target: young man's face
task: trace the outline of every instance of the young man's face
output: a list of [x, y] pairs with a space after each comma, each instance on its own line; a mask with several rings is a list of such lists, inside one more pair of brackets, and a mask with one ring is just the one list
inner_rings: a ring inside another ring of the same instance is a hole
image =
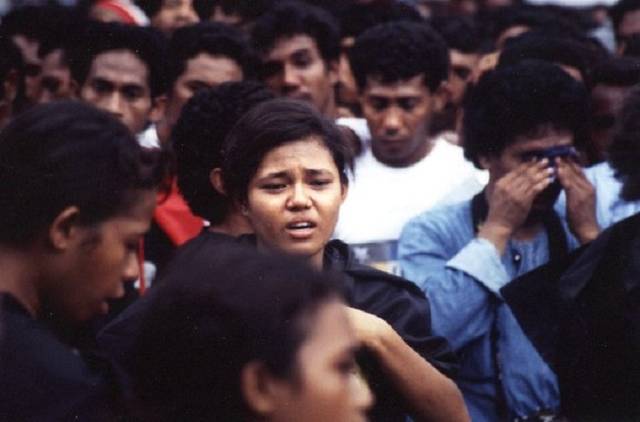
[[207, 88], [212, 88], [226, 82], [239, 81], [243, 81], [243, 72], [239, 64], [230, 58], [223, 56], [200, 53], [186, 62], [184, 72], [181, 74], [173, 85], [167, 106], [166, 116], [171, 125], [175, 124], [183, 107], [190, 98], [199, 90]]
[[37, 98], [37, 102], [41, 104], [50, 102], [56, 100], [61, 100], [73, 98], [74, 93], [74, 85], [69, 67], [64, 61], [64, 52], [60, 49], [55, 49], [42, 58], [42, 71]]
[[94, 58], [86, 79], [80, 90], [80, 98], [85, 101], [97, 107], [110, 113], [120, 120], [135, 134], [140, 133], [153, 118], [154, 104], [152, 100], [149, 83], [149, 72], [147, 66], [139, 57], [129, 50], [113, 50], [99, 54]]
[[197, 23], [199, 18], [193, 7], [192, 0], [163, 0], [160, 10], [150, 19], [152, 26], [169, 36], [177, 29], [185, 26]]
[[405, 167], [414, 164], [426, 156], [429, 152], [428, 127], [436, 102], [435, 96], [425, 84], [423, 75], [419, 75], [409, 79], [391, 83], [384, 83], [368, 76], [367, 82], [361, 94], [362, 111], [371, 131], [373, 153], [378, 160], [390, 166]]
[[268, 86], [279, 95], [310, 102], [325, 116], [332, 117], [335, 111], [334, 86], [337, 80], [337, 63], [326, 63], [322, 57], [316, 43], [310, 36], [301, 34], [279, 39], [269, 53], [263, 57], [263, 79]]
[[[501, 178], [511, 172], [516, 170], [521, 164], [532, 159], [531, 156], [537, 152], [547, 150], [551, 148], [565, 146], [572, 146], [574, 143], [573, 135], [568, 131], [551, 128], [545, 128], [537, 134], [532, 136], [518, 136], [513, 143], [509, 144], [499, 155], [483, 158], [480, 160], [483, 167], [489, 171], [490, 178], [489, 183], [489, 190]], [[544, 191], [537, 196], [532, 205], [532, 212], [545, 211], [552, 208], [561, 189], [560, 185], [556, 183], [551, 185]]]

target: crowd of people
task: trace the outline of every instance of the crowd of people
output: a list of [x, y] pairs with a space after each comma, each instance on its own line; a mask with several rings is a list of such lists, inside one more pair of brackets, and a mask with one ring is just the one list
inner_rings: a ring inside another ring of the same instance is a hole
[[616, 4], [536, 5], [512, 0], [80, 0], [73, 2], [16, 2], [0, 23], [0, 421], [503, 421], [631, 421], [640, 419], [640, 282], [640, 218], [640, 16], [640, 0], [619, 0]]

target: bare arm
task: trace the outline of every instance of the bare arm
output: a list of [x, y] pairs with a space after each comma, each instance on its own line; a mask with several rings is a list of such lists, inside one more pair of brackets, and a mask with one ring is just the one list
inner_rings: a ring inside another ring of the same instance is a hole
[[442, 421], [453, 422], [470, 420], [461, 394], [454, 382], [442, 374], [425, 360], [408, 345], [404, 341], [387, 322], [376, 316], [354, 308], [348, 308], [349, 318], [358, 338], [367, 349], [374, 354], [391, 382], [407, 404], [410, 410], [411, 415], [417, 422], [428, 421]]

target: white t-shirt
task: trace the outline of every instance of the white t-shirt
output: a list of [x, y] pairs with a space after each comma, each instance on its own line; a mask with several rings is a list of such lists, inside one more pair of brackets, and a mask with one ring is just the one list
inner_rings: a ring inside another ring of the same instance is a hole
[[479, 171], [464, 157], [462, 148], [452, 144], [441, 138], [437, 138], [433, 141], [433, 147], [429, 154], [419, 162], [404, 168], [390, 167], [380, 162], [374, 157], [370, 147], [356, 160], [354, 176], [350, 182], [348, 195], [340, 210], [340, 214], [334, 237], [340, 239], [353, 246], [356, 258], [360, 261], [394, 272], [393, 263], [385, 261], [395, 261], [397, 241], [404, 224], [413, 217], [436, 205], [459, 202], [469, 199], [483, 188], [487, 181], [486, 172]]

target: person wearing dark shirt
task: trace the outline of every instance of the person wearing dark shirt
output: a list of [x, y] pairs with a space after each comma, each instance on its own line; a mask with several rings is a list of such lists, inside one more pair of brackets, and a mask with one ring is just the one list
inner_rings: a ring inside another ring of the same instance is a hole
[[95, 316], [107, 314], [109, 302], [125, 294], [124, 282], [135, 280], [140, 272], [137, 257], [138, 244], [148, 227], [155, 204], [156, 187], [163, 176], [158, 156], [144, 152], [125, 126], [107, 114], [80, 103], [58, 102], [35, 107], [14, 120], [0, 136], [0, 261], [0, 420], [30, 421], [53, 420], [109, 420], [117, 410], [116, 393], [106, 361], [68, 342], [75, 328]]
[[242, 212], [251, 223], [256, 237], [249, 239], [260, 252], [295, 256], [318, 270], [337, 269], [343, 272], [348, 314], [363, 348], [364, 359], [359, 362], [378, 400], [370, 416], [374, 420], [405, 420], [407, 414], [420, 420], [467, 420], [467, 414], [460, 394], [451, 381], [435, 368], [451, 368], [454, 359], [445, 341], [431, 336], [429, 304], [425, 296], [410, 282], [373, 269], [354, 264], [346, 246], [339, 241], [329, 242], [335, 226], [340, 206], [347, 193], [350, 156], [337, 128], [306, 103], [279, 98], [259, 104], [242, 117], [227, 137], [223, 151], [222, 180], [228, 196], [238, 203]]

